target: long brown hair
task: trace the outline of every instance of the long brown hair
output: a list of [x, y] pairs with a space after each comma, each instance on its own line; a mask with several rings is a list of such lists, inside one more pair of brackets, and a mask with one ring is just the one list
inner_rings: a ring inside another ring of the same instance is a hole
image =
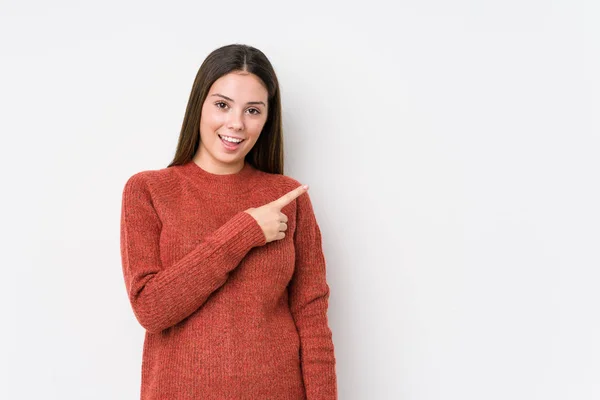
[[246, 155], [245, 160], [258, 169], [269, 173], [284, 174], [284, 160], [280, 90], [278, 80], [272, 65], [263, 52], [251, 46], [240, 44], [232, 44], [218, 48], [209, 54], [200, 67], [195, 78], [187, 106], [174, 158], [168, 167], [185, 164], [192, 159], [198, 149], [200, 142], [199, 127], [200, 123], [202, 106], [213, 83], [222, 76], [235, 71], [244, 71], [254, 74], [260, 78], [268, 89], [268, 112], [267, 119], [259, 137], [250, 152]]

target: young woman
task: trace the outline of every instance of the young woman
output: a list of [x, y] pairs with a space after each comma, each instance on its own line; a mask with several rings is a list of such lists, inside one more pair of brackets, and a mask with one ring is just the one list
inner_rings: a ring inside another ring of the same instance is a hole
[[306, 186], [283, 174], [282, 122], [279, 84], [271, 63], [261, 51], [249, 46], [236, 44], [222, 47], [212, 52], [201, 65], [191, 91], [174, 159], [167, 168], [137, 172], [128, 179], [123, 190], [121, 222], [121, 244], [122, 266], [128, 296], [136, 318], [146, 330], [142, 358], [141, 399], [337, 399], [334, 347], [327, 317], [329, 290], [320, 232]]

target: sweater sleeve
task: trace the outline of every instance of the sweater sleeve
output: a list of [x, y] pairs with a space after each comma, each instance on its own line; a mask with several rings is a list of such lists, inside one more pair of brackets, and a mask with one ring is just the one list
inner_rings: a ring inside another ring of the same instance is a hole
[[307, 400], [337, 400], [337, 393], [336, 362], [332, 337], [327, 315], [329, 292], [329, 287], [326, 281], [326, 263], [322, 249], [321, 232], [316, 220], [309, 195], [305, 193], [297, 198], [296, 228], [294, 236], [296, 264], [294, 274], [290, 282], [289, 291], [290, 309], [300, 337], [300, 349], [301, 365], [306, 392]]
[[251, 215], [243, 211], [236, 214], [223, 225], [210, 234], [202, 238], [192, 250], [174, 264], [165, 269], [161, 262], [159, 243], [162, 224], [154, 206], [149, 187], [141, 172], [128, 179], [123, 190], [122, 203], [120, 239], [122, 266], [128, 297], [137, 320], [148, 332], [157, 333], [173, 326], [186, 318], [203, 305], [209, 296], [226, 282], [229, 272], [234, 269], [253, 247], [265, 244], [266, 239], [260, 226]]

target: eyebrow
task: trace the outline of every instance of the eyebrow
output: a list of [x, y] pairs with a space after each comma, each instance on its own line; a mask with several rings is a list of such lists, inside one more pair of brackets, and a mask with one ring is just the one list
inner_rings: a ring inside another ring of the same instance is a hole
[[[234, 100], [228, 97], [218, 93], [217, 93], [210, 95], [212, 96], [218, 96], [223, 98], [229, 101], [234, 102], [235, 102]], [[264, 102], [260, 101], [253, 101], [246, 104], [250, 104], [252, 105], [257, 104], [261, 104], [266, 107], [266, 105]]]

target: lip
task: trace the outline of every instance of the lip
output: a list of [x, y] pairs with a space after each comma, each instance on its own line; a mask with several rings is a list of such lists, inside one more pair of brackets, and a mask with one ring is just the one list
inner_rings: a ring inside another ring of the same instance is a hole
[[245, 140], [245, 138], [235, 136], [231, 135], [225, 135], [217, 134], [220, 136], [225, 136], [236, 139]]
[[237, 143], [232, 143], [222, 139], [219, 134], [219, 140], [225, 151], [230, 152], [234, 152], [241, 148], [242, 148], [243, 140], [241, 142]]

